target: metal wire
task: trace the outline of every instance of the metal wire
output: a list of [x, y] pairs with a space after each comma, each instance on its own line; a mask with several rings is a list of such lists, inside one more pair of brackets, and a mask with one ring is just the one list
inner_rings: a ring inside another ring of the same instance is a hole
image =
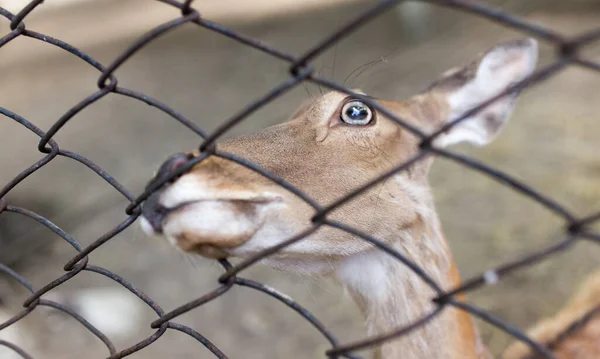
[[[469, 0], [422, 0], [433, 4], [467, 12], [533, 36], [555, 46], [557, 59], [534, 74], [429, 135], [366, 97], [314, 73], [310, 62], [347, 35], [391, 9], [402, 0], [382, 0], [298, 56], [284, 52], [204, 18], [192, 5], [192, 1], [156, 0], [181, 10], [181, 16], [156, 27], [135, 41], [107, 66], [69, 44], [55, 38], [26, 29], [24, 21], [44, 0], [33, 0], [16, 15], [0, 7], [0, 15], [10, 20], [10, 32], [0, 39], [0, 47], [20, 37], [29, 37], [57, 47], [76, 56], [100, 72], [97, 84], [98, 89], [68, 110], [45, 132], [16, 113], [0, 106], [0, 114], [40, 137], [38, 149], [45, 156], [24, 170], [0, 190], [0, 215], [23, 215], [33, 219], [68, 242], [76, 253], [64, 266], [65, 274], [39, 289], [35, 289], [26, 279], [0, 262], [0, 271], [20, 284], [32, 294], [23, 303], [24, 309], [0, 325], [2, 330], [19, 321], [40, 306], [52, 307], [69, 315], [104, 343], [111, 359], [124, 358], [157, 341], [169, 329], [186, 334], [195, 339], [218, 358], [228, 357], [205, 337], [191, 328], [171, 321], [180, 315], [219, 297], [234, 286], [248, 287], [270, 296], [286, 305], [312, 324], [315, 329], [327, 339], [332, 347], [323, 354], [329, 358], [358, 358], [353, 351], [370, 347], [405, 335], [433, 320], [448, 306], [465, 311], [499, 328], [529, 346], [537, 358], [553, 358], [550, 350], [600, 312], [598, 308], [591, 310], [550, 343], [537, 343], [519, 330], [479, 308], [458, 300], [455, 296], [485, 286], [485, 273], [467, 280], [459, 287], [444, 291], [424, 270], [387, 244], [346, 224], [328, 220], [327, 215], [343, 204], [393, 175], [430, 156], [441, 156], [488, 176], [539, 204], [565, 221], [565, 239], [493, 269], [498, 277], [546, 259], [570, 248], [580, 240], [600, 241], [600, 234], [593, 231], [590, 226], [600, 220], [600, 211], [579, 219], [563, 205], [523, 183], [472, 158], [434, 147], [433, 140], [444, 132], [503, 97], [528, 88], [543, 81], [569, 66], [577, 66], [600, 73], [600, 63], [581, 57], [580, 50], [600, 40], [600, 27], [575, 37], [569, 37], [480, 3]], [[140, 206], [151, 194], [173, 178], [180, 175], [210, 156], [217, 156], [242, 165], [264, 176], [296, 195], [316, 211], [311, 226], [285, 241], [233, 266], [227, 260], [220, 260], [225, 272], [218, 279], [216, 289], [167, 313], [153, 300], [117, 274], [89, 263], [88, 255], [135, 222], [140, 213]], [[421, 139], [420, 152], [406, 163], [398, 163], [389, 171], [324, 207], [289, 183], [246, 159], [217, 150], [214, 144], [221, 136], [254, 112], [306, 81], [354, 96], [377, 109], [381, 114]], [[436, 293], [434, 309], [412, 323], [376, 337], [362, 339], [353, 343], [340, 344], [333, 334], [313, 315], [291, 298], [265, 285], [238, 276], [241, 272], [262, 259], [308, 236], [322, 226], [330, 226], [362, 238], [395, 258], [421, 278]], [[119, 86], [115, 73], [123, 63], [145, 45], [162, 35], [187, 23], [194, 23], [205, 30], [217, 33], [288, 63], [290, 78], [241, 110], [209, 134], [180, 113], [146, 94]], [[53, 137], [84, 108], [108, 95], [126, 96], [148, 104], [179, 122], [202, 138], [201, 154], [169, 175], [150, 184], [143, 193], [135, 196], [95, 163], [76, 153], [61, 149]], [[124, 211], [127, 216], [121, 224], [109, 230], [86, 248], [46, 218], [29, 210], [10, 205], [4, 197], [19, 183], [58, 156], [69, 158], [84, 165], [106, 181], [130, 202]], [[70, 308], [42, 298], [43, 294], [76, 276], [84, 270], [106, 277], [121, 285], [151, 308], [158, 318], [148, 325], [157, 331], [133, 346], [118, 350], [104, 334]], [[0, 340], [0, 345], [10, 349], [24, 358], [33, 357], [13, 343]]]

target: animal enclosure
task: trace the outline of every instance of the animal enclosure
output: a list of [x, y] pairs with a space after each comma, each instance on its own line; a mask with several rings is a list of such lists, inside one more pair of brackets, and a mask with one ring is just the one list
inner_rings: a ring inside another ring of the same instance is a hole
[[[454, 295], [473, 291], [508, 274], [547, 259], [570, 248], [578, 241], [598, 241], [600, 236], [592, 226], [600, 217], [600, 212], [581, 216], [561, 203], [507, 174], [468, 156], [433, 147], [432, 140], [448, 128], [442, 128], [433, 135], [425, 135], [402, 120], [390, 115], [398, 124], [422, 138], [421, 153], [408, 163], [398, 163], [394, 170], [370, 182], [331, 205], [323, 206], [317, 198], [308, 198], [298, 189], [240, 158], [216, 151], [213, 145], [224, 133], [279, 97], [306, 82], [356, 96], [375, 107], [368, 99], [354, 93], [342, 84], [328, 79], [311, 66], [315, 58], [360, 27], [377, 20], [380, 15], [393, 10], [399, 1], [382, 1], [349, 21], [333, 34], [323, 34], [323, 40], [299, 55], [294, 55], [203, 18], [201, 5], [194, 7], [191, 1], [181, 2], [164, 0], [165, 4], [178, 8], [182, 15], [154, 29], [134, 42], [121, 54], [105, 65], [77, 49], [57, 39], [28, 29], [24, 20], [42, 1], [33, 1], [16, 15], [3, 10], [2, 15], [10, 21], [10, 33], [0, 41], [2, 46], [25, 37], [36, 39], [69, 52], [97, 70], [99, 74], [97, 89], [62, 115], [49, 129], [43, 130], [7, 108], [1, 110], [6, 120], [12, 120], [41, 138], [38, 148], [44, 157], [14, 178], [0, 193], [0, 210], [3, 216], [16, 215], [29, 217], [67, 241], [78, 253], [64, 265], [65, 274], [50, 283], [35, 288], [23, 277], [5, 265], [0, 266], [3, 272], [21, 284], [32, 293], [24, 302], [22, 311], [0, 325], [0, 329], [6, 328], [43, 306], [53, 307], [70, 315], [106, 345], [110, 359], [126, 357], [152, 344], [167, 332], [177, 331], [190, 335], [217, 357], [226, 358], [228, 353], [210, 342], [211, 332], [198, 332], [188, 325], [177, 324], [174, 320], [181, 315], [220, 297], [234, 287], [243, 286], [256, 290], [282, 302], [312, 324], [329, 342], [330, 348], [321, 354], [325, 357], [358, 357], [353, 352], [404, 335], [434, 319], [447, 305], [460, 308], [524, 341], [543, 357], [551, 357], [541, 345], [530, 340], [520, 331], [477, 306], [455, 300]], [[438, 294], [438, 308], [421, 319], [383, 337], [367, 338], [349, 343], [343, 342], [319, 320], [295, 301], [260, 283], [241, 277], [242, 271], [269, 253], [235, 265], [221, 260], [224, 272], [214, 283], [217, 289], [173, 310], [165, 310], [131, 283], [110, 270], [91, 264], [90, 255], [101, 247], [110, 246], [110, 240], [135, 222], [140, 213], [140, 206], [149, 195], [170, 178], [165, 178], [141, 193], [131, 192], [94, 162], [79, 154], [59, 147], [60, 141], [54, 139], [64, 125], [81, 116], [86, 107], [108, 96], [126, 96], [149, 105], [171, 117], [202, 138], [200, 148], [204, 154], [171, 175], [176, 176], [210, 155], [220, 156], [249, 167], [272, 179], [308, 202], [315, 209], [314, 226], [283, 244], [290, 245], [322, 226], [333, 226], [355, 234], [403, 262], [432, 287]], [[366, 233], [358, 233], [348, 224], [335, 223], [328, 220], [327, 214], [364, 190], [380, 183], [393, 174], [406, 170], [414, 162], [426, 156], [438, 156], [489, 176], [498, 182], [497, 186], [506, 186], [544, 207], [557, 216], [556, 224], [562, 226], [563, 240], [539, 248], [499, 267], [493, 268], [465, 281], [464, 286], [445, 293], [425, 272], [408, 261], [404, 256]], [[189, 24], [199, 25], [198, 31], [212, 31], [278, 59], [289, 67], [289, 79], [251, 103], [239, 106], [242, 110], [209, 133], [172, 107], [142, 93], [119, 84], [115, 71], [139, 50], [168, 32]], [[43, 216], [11, 203], [7, 194], [21, 182], [47, 164], [61, 157], [78, 162], [99, 176], [127, 199], [126, 219], [116, 227], [109, 229], [91, 244], [84, 246]], [[156, 320], [148, 324], [155, 332], [135, 345], [123, 348], [114, 346], [110, 339], [79, 315], [63, 305], [40, 297], [69, 280], [86, 272], [104, 276], [119, 283], [151, 308], [156, 314]], [[543, 82], [568, 68], [579, 67], [588, 70], [592, 75], [600, 69], [600, 64], [586, 55], [585, 50], [600, 39], [598, 28], [577, 36], [568, 36], [509, 15], [486, 5], [469, 1], [436, 1], [429, 1], [433, 6], [449, 7], [507, 26], [552, 45], [556, 51], [556, 61], [540, 67], [532, 77], [514, 86], [502, 95], [536, 86], [543, 86]], [[0, 343], [26, 358], [31, 357], [25, 350], [7, 341]], [[499, 96], [471, 110], [475, 113], [503, 96]], [[463, 120], [459, 118], [451, 127]]]

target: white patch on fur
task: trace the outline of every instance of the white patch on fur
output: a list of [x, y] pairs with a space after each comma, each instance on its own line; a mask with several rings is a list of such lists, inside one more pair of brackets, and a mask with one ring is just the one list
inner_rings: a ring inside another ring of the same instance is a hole
[[387, 267], [385, 258], [382, 258], [383, 253], [377, 250], [374, 250], [369, 252], [355, 255], [344, 260], [337, 269], [336, 274], [342, 283], [351, 290], [355, 291], [364, 297], [376, 300], [384, 300], [388, 292], [388, 280], [389, 270]]

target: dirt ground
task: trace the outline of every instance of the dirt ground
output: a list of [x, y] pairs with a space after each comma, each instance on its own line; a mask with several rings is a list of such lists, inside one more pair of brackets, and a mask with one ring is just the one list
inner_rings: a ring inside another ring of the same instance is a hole
[[[465, 146], [457, 149], [506, 172], [542, 191], [582, 216], [600, 209], [600, 164], [598, 154], [600, 76], [574, 67], [524, 93], [509, 126], [494, 144], [481, 150]], [[331, 78], [380, 97], [401, 98], [421, 90], [441, 72], [459, 64], [497, 42], [522, 35], [487, 21], [445, 9], [406, 3], [363, 28], [319, 58], [315, 67]], [[161, 37], [139, 52], [116, 72], [120, 86], [142, 91], [168, 104], [209, 130], [287, 78], [287, 65], [227, 39], [190, 25]], [[440, 159], [433, 169], [432, 182], [440, 215], [463, 276], [467, 278], [528, 252], [559, 240], [563, 222], [540, 206], [484, 176]], [[78, 152], [97, 163], [135, 194], [140, 193], [157, 165], [168, 155], [198, 146], [199, 138], [179, 124], [151, 107], [130, 99], [111, 95], [92, 105], [70, 121], [55, 138], [63, 149]], [[322, 358], [329, 344], [304, 319], [275, 301], [249, 289], [236, 288], [220, 298], [177, 319], [193, 327], [220, 347], [231, 358]], [[125, 219], [126, 200], [88, 169], [74, 161], [58, 158], [23, 182], [7, 197], [11, 204], [33, 209], [56, 223], [85, 246]], [[135, 224], [90, 255], [90, 262], [120, 274], [168, 311], [213, 289], [221, 269], [213, 262], [184, 256], [159, 241], [146, 239]], [[522, 328], [559, 309], [584, 275], [599, 264], [600, 247], [584, 241], [566, 253], [508, 277], [497, 285], [470, 294], [470, 301]], [[46, 130], [63, 112], [94, 91], [98, 73], [74, 57], [58, 50], [46, 57], [1, 67], [0, 105], [19, 114]], [[72, 248], [42, 228], [7, 212], [0, 217], [1, 258], [39, 288], [62, 273], [62, 265], [74, 254]], [[309, 309], [344, 343], [364, 336], [362, 320], [353, 304], [336, 285], [255, 266], [243, 275], [273, 286]], [[234, 28], [297, 55], [367, 7], [362, 3], [246, 24], [229, 23]], [[105, 358], [108, 350], [74, 321], [38, 309], [20, 324], [27, 334], [22, 340], [33, 357], [50, 359]], [[582, 1], [556, 7], [503, 1], [503, 7], [570, 35], [598, 26], [600, 10]], [[6, 118], [0, 120], [0, 183], [5, 183], [40, 157], [36, 137]], [[134, 358], [210, 358], [211, 354], [192, 338], [170, 331], [151, 346], [129, 357]], [[281, 122], [308, 94], [302, 86], [261, 110], [230, 132], [230, 136]], [[124, 316], [135, 325], [128, 335], [111, 338], [120, 349], [149, 336], [154, 313], [143, 305]], [[55, 294], [67, 294], [86, 288], [108, 288], [125, 293], [118, 285], [96, 274], [82, 273], [55, 290]], [[134, 39], [125, 39], [88, 46], [84, 39], [74, 44], [107, 65]], [[25, 295], [12, 281], [0, 282], [0, 296], [6, 312], [14, 314]], [[506, 334], [480, 323], [486, 341], [497, 354], [511, 340]], [[542, 65], [552, 60], [552, 49], [542, 44]], [[383, 60], [365, 70], [348, 77], [357, 67], [374, 60]], [[588, 57], [600, 60], [600, 45], [585, 51]], [[58, 38], [74, 30], [65, 28]], [[314, 96], [320, 89], [309, 87]]]

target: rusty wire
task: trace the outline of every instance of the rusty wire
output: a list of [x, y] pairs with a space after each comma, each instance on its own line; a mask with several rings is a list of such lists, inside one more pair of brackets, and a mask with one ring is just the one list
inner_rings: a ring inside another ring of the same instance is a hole
[[[45, 156], [18, 175], [0, 190], [0, 214], [5, 215], [10, 212], [33, 219], [69, 243], [77, 253], [64, 266], [65, 274], [39, 289], [35, 289], [26, 279], [0, 262], [0, 271], [17, 281], [32, 294], [23, 303], [24, 309], [0, 325], [0, 331], [25, 317], [39, 306], [49, 306], [68, 314], [106, 345], [110, 359], [123, 358], [153, 343], [168, 330], [176, 330], [191, 336], [219, 358], [228, 357], [205, 337], [191, 328], [171, 321], [178, 316], [217, 298], [236, 285], [251, 288], [279, 300], [312, 324], [329, 341], [331, 348], [323, 354], [329, 358], [359, 358], [351, 352], [403, 336], [433, 319], [448, 306], [463, 310], [501, 329], [529, 346], [538, 358], [554, 358], [549, 350], [599, 312], [597, 308], [587, 314], [551, 343], [537, 343], [522, 332], [481, 309], [456, 299], [455, 295], [471, 291], [485, 285], [485, 273], [465, 281], [460, 287], [445, 291], [421, 268], [387, 244], [346, 224], [330, 220], [327, 216], [333, 210], [396, 173], [406, 170], [411, 164], [430, 156], [440, 156], [484, 174], [538, 203], [563, 220], [565, 239], [557, 244], [550, 245], [491, 270], [501, 278], [508, 273], [544, 260], [559, 252], [568, 249], [578, 240], [600, 241], [600, 235], [589, 228], [592, 223], [600, 220], [600, 212], [579, 218], [558, 202], [508, 175], [471, 158], [433, 146], [433, 140], [445, 131], [503, 97], [541, 82], [569, 66], [577, 66], [594, 71], [600, 71], [600, 63], [579, 56], [581, 48], [600, 40], [600, 28], [575, 37], [567, 37], [541, 26], [533, 24], [483, 4], [467, 0], [423, 0], [433, 4], [465, 11], [527, 34], [554, 46], [556, 50], [556, 60], [510, 88], [429, 135], [365, 97], [319, 75], [311, 66], [311, 61], [361, 26], [397, 5], [401, 0], [382, 0], [299, 56], [286, 53], [204, 18], [192, 5], [192, 1], [156, 0], [181, 10], [181, 16], [154, 28], [133, 43], [107, 67], [80, 50], [60, 40], [27, 29], [23, 20], [44, 0], [33, 0], [16, 15], [0, 7], [0, 15], [10, 20], [10, 32], [0, 39], [0, 48], [18, 37], [29, 37], [60, 48], [78, 57], [100, 72], [97, 84], [98, 89], [64, 113], [46, 132], [19, 115], [1, 107], [0, 112], [4, 117], [13, 120], [41, 138], [37, 149]], [[217, 156], [238, 163], [259, 173], [287, 189], [313, 207], [315, 211], [311, 226], [297, 235], [234, 266], [224, 259], [220, 261], [225, 271], [218, 281], [217, 289], [168, 313], [131, 283], [109, 270], [88, 263], [89, 254], [135, 222], [140, 214], [140, 206], [152, 193], [176, 176], [180, 175], [210, 156]], [[382, 114], [421, 139], [420, 152], [406, 163], [399, 163], [395, 167], [326, 207], [282, 179], [252, 163], [233, 154], [217, 151], [214, 144], [226, 132], [260, 108], [305, 81], [353, 96], [372, 106]], [[432, 288], [438, 294], [433, 300], [437, 308], [408, 325], [386, 334], [341, 345], [319, 320], [292, 299], [261, 283], [238, 277], [241, 272], [258, 261], [302, 239], [317, 230], [321, 226], [330, 226], [362, 238], [401, 261]], [[238, 113], [209, 134], [178, 112], [148, 95], [119, 86], [114, 72], [141, 48], [158, 37], [186, 23], [193, 23], [288, 63], [290, 78], [257, 100], [249, 104]], [[53, 138], [62, 127], [83, 109], [110, 94], [134, 98], [156, 108], [182, 124], [202, 138], [201, 154], [165, 177], [152, 181], [143, 193], [134, 195], [92, 161], [78, 154], [60, 148]], [[5, 196], [16, 185], [58, 156], [66, 157], [81, 163], [101, 177], [128, 200], [127, 219], [85, 248], [60, 228], [39, 214], [7, 203]], [[145, 303], [156, 313], [157, 319], [149, 325], [156, 330], [151, 336], [130, 347], [118, 350], [104, 334], [70, 308], [42, 298], [44, 294], [83, 271], [94, 272], [120, 284]], [[33, 358], [13, 343], [0, 340], [0, 345], [10, 349], [24, 358]]]

